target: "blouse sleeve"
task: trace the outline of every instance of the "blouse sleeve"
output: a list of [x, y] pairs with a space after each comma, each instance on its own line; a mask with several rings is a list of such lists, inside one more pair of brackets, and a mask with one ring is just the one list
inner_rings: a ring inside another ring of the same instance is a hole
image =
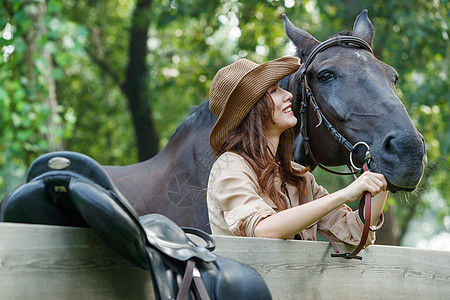
[[268, 204], [264, 200], [259, 194], [259, 186], [256, 175], [251, 168], [242, 157], [235, 154], [228, 156], [226, 161], [218, 159], [215, 164], [210, 175], [211, 195], [224, 213], [224, 217], [230, 231], [234, 234], [240, 236], [247, 236], [254, 237], [256, 225], [263, 219], [276, 213], [274, 209]]
[[[357, 245], [360, 241], [363, 232], [364, 224], [359, 216], [358, 210], [353, 211], [347, 205], [343, 204], [321, 219], [318, 224], [318, 229], [323, 231], [332, 237], [335, 237], [335, 240], [338, 241], [353, 245]], [[366, 246], [375, 242], [375, 232], [370, 231]]]
[[[357, 245], [361, 238], [364, 226], [364, 224], [360, 218], [358, 210], [354, 211], [347, 205], [343, 204], [319, 220], [318, 225], [318, 230], [324, 232], [338, 242], [342, 242], [353, 245]], [[328, 194], [326, 190], [315, 182], [314, 178], [312, 178], [311, 187], [312, 185], [313, 198], [314, 200], [322, 197]], [[366, 246], [375, 242], [375, 232], [370, 231]]]

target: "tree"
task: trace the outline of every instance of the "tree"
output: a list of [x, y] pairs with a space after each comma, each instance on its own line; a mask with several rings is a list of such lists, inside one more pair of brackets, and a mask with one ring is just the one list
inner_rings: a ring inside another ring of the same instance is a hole
[[148, 53], [147, 46], [148, 29], [150, 25], [152, 16], [151, 12], [152, 0], [138, 0], [132, 14], [131, 21], [131, 26], [129, 30], [129, 40], [128, 61], [125, 74], [125, 78], [123, 82], [120, 80], [120, 76], [113, 72], [109, 61], [104, 57], [100, 57], [94, 52], [86, 48], [86, 52], [90, 55], [91, 59], [106, 73], [111, 76], [114, 81], [125, 95], [132, 118], [138, 152], [138, 157], [140, 161], [146, 160], [159, 152], [158, 136], [152, 118], [152, 112], [149, 99], [152, 95], [148, 91], [147, 87], [148, 79], [148, 67], [146, 59]]
[[11, 2], [4, 2], [2, 11], [0, 15], [0, 28], [3, 28], [1, 41], [3, 48], [3, 61], [0, 65], [2, 84], [0, 88], [0, 106], [1, 110], [0, 129], [0, 167], [10, 170], [16, 170], [5, 176], [0, 176], [0, 187], [16, 185], [19, 177], [23, 177], [23, 172], [35, 157], [42, 151], [62, 149], [63, 145], [63, 137], [70, 137], [71, 120], [69, 110], [65, 111], [58, 103], [58, 99], [55, 88], [55, 75], [59, 71], [54, 67], [55, 53], [54, 43], [65, 29], [65, 24], [57, 24], [62, 26], [57, 28], [51, 15], [58, 14], [57, 9], [52, 3], [40, 2], [33, 3]]

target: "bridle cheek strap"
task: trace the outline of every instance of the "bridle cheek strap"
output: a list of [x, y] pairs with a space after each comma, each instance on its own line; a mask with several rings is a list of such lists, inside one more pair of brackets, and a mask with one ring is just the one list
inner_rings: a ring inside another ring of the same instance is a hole
[[[316, 165], [328, 172], [339, 175], [353, 175], [359, 173], [357, 172], [343, 173], [334, 171], [321, 164], [315, 157], [311, 150], [307, 128], [307, 118], [308, 104], [310, 102], [320, 122], [315, 126], [317, 127], [323, 123], [334, 138], [351, 153], [355, 151], [355, 145], [353, 145], [325, 118], [316, 101], [313, 93], [308, 85], [306, 74], [309, 67], [314, 60], [317, 54], [333, 46], [346, 46], [351, 47], [355, 46], [373, 53], [373, 51], [368, 43], [362, 39], [354, 36], [338, 36], [329, 39], [318, 45], [309, 55], [305, 61], [301, 66], [299, 72], [301, 84], [302, 92], [300, 112], [300, 121], [301, 119], [300, 129], [303, 139], [303, 144], [305, 149], [305, 153], [310, 156]], [[352, 161], [350, 159], [351, 166], [355, 168]]]

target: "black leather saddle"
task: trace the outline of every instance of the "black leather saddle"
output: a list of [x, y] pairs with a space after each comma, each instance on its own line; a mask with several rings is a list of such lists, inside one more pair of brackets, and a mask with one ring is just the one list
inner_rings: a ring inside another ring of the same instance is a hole
[[[155, 299], [272, 299], [269, 289], [261, 276], [252, 268], [242, 263], [211, 253], [215, 246], [212, 236], [197, 229], [180, 227], [169, 219], [159, 214], [151, 214], [139, 217], [124, 196], [118, 191], [101, 165], [88, 156], [74, 152], [63, 151], [45, 154], [34, 161], [29, 169], [25, 183], [6, 196], [0, 205], [0, 221], [25, 223], [88, 227], [96, 231], [102, 239], [121, 255], [138, 266], [150, 272], [155, 292]], [[207, 246], [199, 246], [188, 237], [193, 233], [205, 240]]]

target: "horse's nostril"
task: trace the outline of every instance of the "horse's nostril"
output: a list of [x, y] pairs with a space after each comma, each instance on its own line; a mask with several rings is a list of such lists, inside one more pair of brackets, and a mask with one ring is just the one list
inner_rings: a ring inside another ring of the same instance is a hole
[[420, 135], [422, 143], [423, 151], [425, 155], [426, 152], [426, 144], [424, 139], [422, 135]]
[[395, 139], [394, 135], [390, 135], [386, 137], [383, 143], [383, 147], [384, 151], [385, 151], [392, 154], [396, 152], [395, 150], [394, 143], [395, 143], [394, 139]]
[[[425, 144], [423, 138], [421, 137], [404, 134], [400, 132], [392, 133], [388, 134], [384, 139], [382, 145], [382, 150], [384, 153], [384, 155], [396, 155], [397, 158], [403, 157], [408, 154], [414, 153], [418, 157], [422, 157], [425, 153]], [[388, 158], [392, 160], [392, 157]]]

